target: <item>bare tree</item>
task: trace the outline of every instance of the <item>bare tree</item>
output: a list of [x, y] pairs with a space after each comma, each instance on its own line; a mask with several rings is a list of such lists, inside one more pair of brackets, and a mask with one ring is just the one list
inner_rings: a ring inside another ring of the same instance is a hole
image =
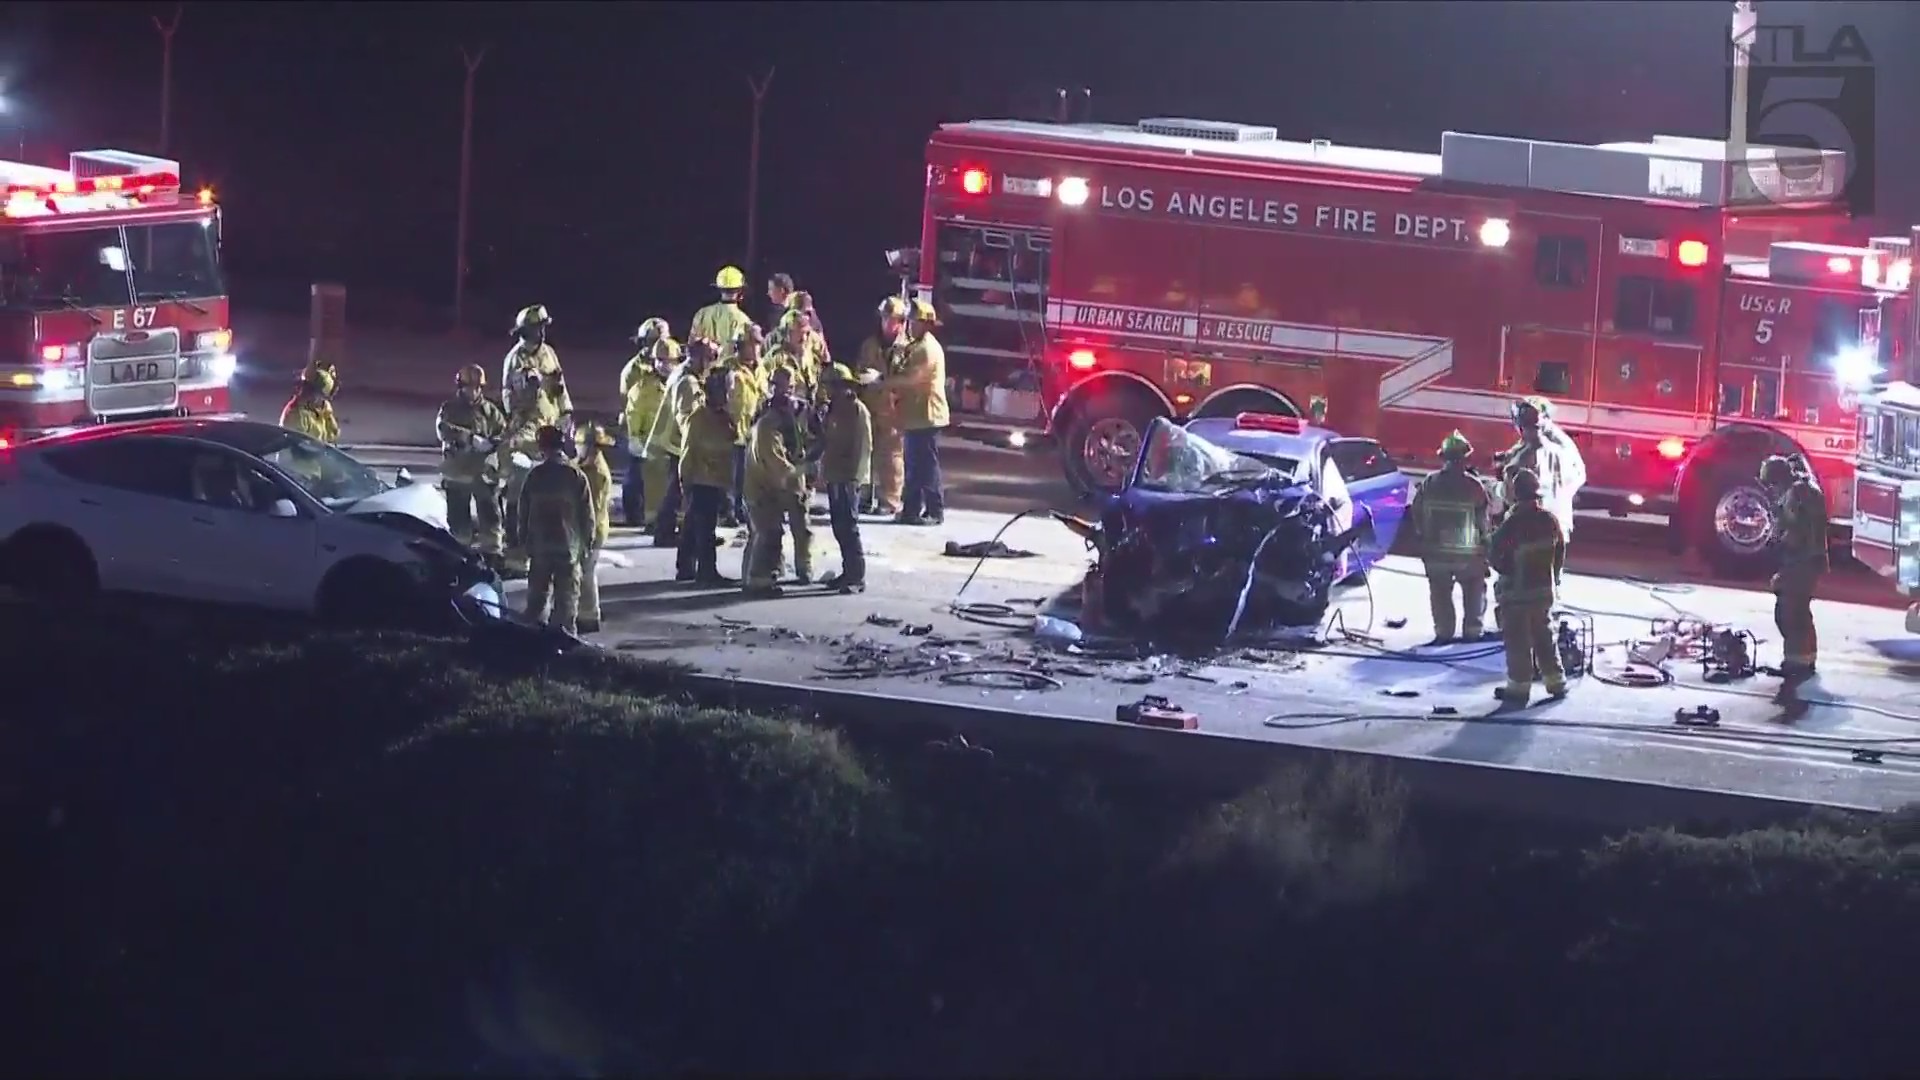
[[750, 275], [755, 273], [757, 250], [758, 175], [759, 171], [761, 123], [764, 102], [776, 70], [771, 67], [763, 79], [756, 81], [750, 75], [747, 79], [753, 98], [747, 201], [747, 225], [745, 270]]
[[465, 66], [457, 203], [456, 246], [456, 268], [453, 299], [453, 319], [456, 330], [464, 325], [464, 294], [469, 271], [467, 254], [471, 176], [472, 136], [474, 113], [474, 97], [477, 72], [487, 51], [485, 45], [473, 51], [462, 45], [460, 52]]

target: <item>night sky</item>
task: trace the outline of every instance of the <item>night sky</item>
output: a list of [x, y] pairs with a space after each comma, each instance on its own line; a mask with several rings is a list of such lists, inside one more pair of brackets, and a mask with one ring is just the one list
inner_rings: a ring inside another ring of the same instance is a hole
[[[784, 269], [817, 294], [835, 337], [857, 333], [890, 280], [881, 252], [917, 243], [924, 139], [938, 122], [1030, 111], [1055, 85], [1091, 86], [1096, 119], [1181, 115], [1272, 124], [1283, 134], [1431, 151], [1445, 128], [1584, 141], [1725, 132], [1724, 53], [1729, 3], [1089, 4], [187, 3], [176, 41], [172, 147], [190, 181], [214, 184], [226, 209], [226, 254], [240, 303], [302, 304], [309, 280], [346, 280], [352, 310], [445, 308], [451, 298], [462, 74], [459, 44], [491, 44], [477, 83], [469, 309], [505, 328], [515, 307], [537, 300], [554, 308], [561, 336], [611, 333], [660, 312], [681, 332], [718, 265], [744, 259], [751, 75], [777, 69], [764, 114], [758, 281]], [[161, 40], [151, 20], [170, 16], [172, 4], [9, 4], [0, 18], [0, 79], [12, 111], [0, 120], [0, 152], [9, 157], [23, 134], [29, 159], [51, 164], [81, 145], [150, 149], [158, 139]], [[1920, 218], [1920, 152], [1894, 143], [1920, 87], [1907, 55], [1920, 36], [1920, 4], [1761, 2], [1763, 23], [1807, 22], [1819, 42], [1842, 21], [1858, 26], [1878, 61], [1878, 212], [1900, 226]]]

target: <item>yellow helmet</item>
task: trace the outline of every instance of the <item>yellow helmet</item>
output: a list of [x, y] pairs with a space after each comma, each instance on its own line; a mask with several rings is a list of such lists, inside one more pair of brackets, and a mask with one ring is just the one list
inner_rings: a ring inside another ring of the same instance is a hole
[[898, 296], [891, 295], [884, 298], [880, 303], [877, 310], [877, 315], [883, 319], [898, 319], [905, 318], [907, 314], [907, 306], [904, 300]]
[[937, 312], [932, 304], [924, 300], [916, 299], [910, 304], [909, 315], [913, 321], [924, 323], [937, 324], [938, 320]]
[[1464, 459], [1471, 456], [1473, 451], [1472, 444], [1457, 428], [1443, 440], [1438, 450], [1438, 456], [1444, 460]]
[[852, 370], [844, 363], [834, 363], [825, 369], [822, 375], [822, 381], [829, 385], [838, 384], [851, 385], [855, 382]]
[[483, 389], [486, 385], [486, 375], [484, 367], [478, 364], [469, 364], [462, 368], [456, 375], [456, 386], [460, 388], [468, 388]]
[[680, 357], [681, 349], [670, 337], [663, 336], [653, 342], [650, 351], [651, 359], [662, 362], [677, 362]]
[[300, 377], [301, 384], [312, 388], [329, 397], [333, 395], [337, 387], [337, 372], [329, 365], [311, 361], [303, 370]]
[[745, 275], [739, 268], [729, 265], [720, 269], [716, 275], [714, 282], [714, 288], [724, 291], [735, 291], [745, 289]]
[[534, 304], [523, 308], [517, 313], [512, 332], [517, 333], [534, 326], [549, 324], [552, 320], [550, 314], [543, 304]]

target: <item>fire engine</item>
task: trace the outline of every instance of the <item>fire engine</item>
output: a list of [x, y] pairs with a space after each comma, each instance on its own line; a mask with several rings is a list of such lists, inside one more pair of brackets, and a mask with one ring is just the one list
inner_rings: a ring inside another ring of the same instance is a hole
[[[1896, 367], [1894, 378], [1863, 397], [1858, 419], [1852, 530], [1852, 553], [1857, 560], [1894, 583], [1900, 593], [1917, 601], [1909, 606], [1905, 623], [1909, 632], [1920, 633], [1920, 388], [1913, 383], [1913, 372]], [[1910, 303], [1883, 323], [1882, 329], [1904, 345], [1908, 359], [1920, 345], [1920, 304]], [[1919, 227], [1912, 240], [1920, 244]]]
[[1755, 476], [1768, 453], [1805, 452], [1830, 495], [1836, 521], [1850, 521], [1857, 394], [1893, 358], [1875, 335], [1885, 306], [1905, 302], [1911, 263], [1907, 238], [1855, 245], [1841, 195], [1847, 162], [1840, 152], [1753, 146], [1737, 159], [1723, 142], [1675, 136], [1590, 145], [1447, 131], [1436, 154], [1281, 140], [1272, 127], [1161, 117], [1131, 125], [985, 120], [943, 125], [929, 140], [916, 292], [936, 305], [961, 423], [1033, 425], [1058, 446], [1068, 479], [1085, 495], [1116, 487], [1153, 416], [1186, 418], [1258, 411], [1302, 415], [1321, 405], [1328, 427], [1380, 439], [1409, 470], [1432, 468], [1437, 444], [1456, 427], [1484, 449], [1509, 445], [1515, 398], [1546, 397], [1588, 463], [1581, 505], [1621, 513], [1665, 513], [1674, 553], [1694, 545], [1725, 574], [1764, 573], [1773, 511]]
[[73, 151], [66, 170], [0, 160], [0, 445], [78, 426], [159, 416], [226, 413], [234, 368], [228, 299], [220, 262], [220, 213], [210, 190], [185, 193], [177, 161], [117, 150]]

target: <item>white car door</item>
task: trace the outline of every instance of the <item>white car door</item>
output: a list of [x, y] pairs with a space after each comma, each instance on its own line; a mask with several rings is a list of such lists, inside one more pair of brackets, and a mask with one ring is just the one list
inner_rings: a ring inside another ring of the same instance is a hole
[[[270, 477], [242, 455], [223, 447], [197, 448], [192, 477], [193, 507], [188, 519], [197, 556], [185, 571], [207, 600], [305, 611], [315, 590], [315, 520], [277, 479]], [[278, 516], [275, 505], [283, 502], [294, 510], [291, 516]]]
[[174, 597], [198, 596], [198, 587], [190, 581], [194, 535], [188, 485], [189, 447], [175, 442], [135, 436], [45, 449], [39, 454], [48, 468], [69, 482], [47, 488], [52, 516], [73, 528], [91, 549], [105, 589]]

